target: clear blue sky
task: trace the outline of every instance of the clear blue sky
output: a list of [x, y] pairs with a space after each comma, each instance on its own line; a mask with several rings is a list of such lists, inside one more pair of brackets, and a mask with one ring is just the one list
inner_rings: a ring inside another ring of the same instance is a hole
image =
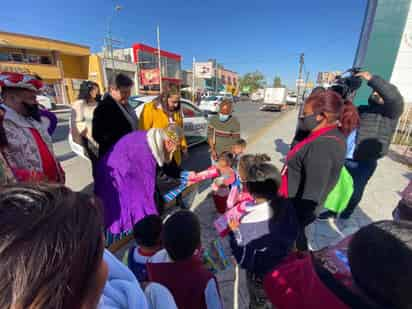
[[88, 45], [95, 51], [101, 50], [107, 30], [108, 17], [113, 12], [115, 4], [120, 4], [125, 8], [113, 18], [113, 32], [115, 37], [122, 40], [125, 48], [137, 41], [152, 45], [156, 43], [155, 28], [158, 23], [161, 28], [161, 44], [163, 49], [181, 54], [183, 58], [183, 68], [190, 68], [193, 55], [199, 61], [215, 58], [227, 67], [242, 74], [250, 71], [261, 70], [271, 82], [275, 75], [280, 75], [283, 82], [290, 86], [294, 85], [298, 69], [298, 57], [300, 52], [306, 52], [306, 70], [312, 73], [312, 79], [321, 71], [346, 69], [352, 65], [361, 28], [367, 0], [347, 0], [343, 1], [325, 0], [248, 0], [206, 0], [202, 1], [184, 0], [55, 0], [20, 0], [18, 1], [2, 1], [0, 12], [0, 30], [43, 36]]

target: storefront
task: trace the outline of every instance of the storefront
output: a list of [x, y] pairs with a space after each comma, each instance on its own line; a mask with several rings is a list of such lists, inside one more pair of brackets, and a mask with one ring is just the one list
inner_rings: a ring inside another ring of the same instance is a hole
[[[139, 73], [139, 93], [154, 94], [158, 94], [160, 89], [159, 58], [157, 49], [143, 44], [133, 44], [133, 59], [137, 66]], [[179, 89], [182, 81], [181, 78], [181, 56], [177, 54], [162, 50], [161, 49], [160, 55], [162, 86], [165, 89], [174, 87]], [[153, 78], [146, 78], [149, 74]]]
[[22, 73], [35, 74], [42, 78], [46, 86], [44, 93], [49, 96], [58, 104], [68, 104], [76, 99], [78, 91], [76, 88], [79, 82], [88, 78], [89, 60], [89, 56], [90, 52], [89, 47], [50, 39], [19, 34], [0, 32], [0, 71], [9, 71]]

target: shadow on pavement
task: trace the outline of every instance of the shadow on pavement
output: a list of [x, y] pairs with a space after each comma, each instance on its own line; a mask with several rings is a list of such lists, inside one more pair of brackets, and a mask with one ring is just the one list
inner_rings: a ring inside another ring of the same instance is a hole
[[210, 167], [211, 163], [210, 158], [209, 148], [208, 144], [204, 143], [191, 147], [189, 150], [189, 158], [185, 160], [184, 160], [182, 165], [184, 169], [197, 172], [205, 170]]
[[344, 238], [354, 233], [362, 227], [369, 224], [373, 222], [369, 216], [358, 206], [355, 211], [351, 217], [347, 220], [339, 219], [336, 220], [322, 221], [317, 220], [307, 227], [306, 230], [310, 246], [314, 250], [318, 250], [327, 246], [335, 244]]

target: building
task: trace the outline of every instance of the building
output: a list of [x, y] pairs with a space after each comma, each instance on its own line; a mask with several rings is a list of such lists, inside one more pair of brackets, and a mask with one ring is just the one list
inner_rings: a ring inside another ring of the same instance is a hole
[[126, 48], [124, 49], [117, 49], [113, 50], [113, 56], [108, 52], [104, 49], [102, 52], [91, 56], [90, 63], [89, 79], [94, 81], [99, 84], [102, 90], [107, 89], [110, 78], [115, 74], [121, 73], [127, 75], [136, 83], [132, 89], [132, 94], [137, 95], [139, 86], [138, 74], [137, 65], [133, 61], [133, 48]]
[[10, 71], [24, 73], [36, 74], [42, 78], [46, 86], [46, 91], [50, 96], [54, 97], [57, 103], [61, 103], [68, 104], [76, 99], [81, 82], [88, 78], [90, 49], [86, 46], [55, 40], [46, 38], [6, 32], [0, 32], [0, 71]]
[[330, 72], [319, 72], [318, 75], [317, 80], [317, 84], [321, 86], [326, 86], [330, 85], [335, 81], [336, 77], [342, 74], [342, 72], [338, 71], [332, 71]]
[[[412, 103], [412, 68], [411, 64], [412, 54], [412, 0], [387, 0], [383, 1], [373, 0], [369, 0], [368, 3], [362, 30], [354, 63], [355, 66], [367, 68], [372, 73], [378, 74], [398, 87], [406, 103]], [[371, 89], [364, 83], [362, 87], [358, 92], [354, 102], [358, 105], [367, 104]]]
[[[138, 43], [133, 45], [133, 60], [137, 66], [139, 74], [139, 93], [154, 94], [158, 94], [160, 89], [159, 70], [159, 63], [158, 50], [145, 44]], [[175, 87], [180, 88], [182, 80], [181, 79], [181, 63], [182, 57], [177, 54], [162, 50], [160, 51], [161, 65], [161, 73], [162, 85], [164, 89], [168, 87]]]
[[225, 91], [230, 92], [233, 94], [237, 94], [239, 86], [239, 77], [237, 73], [233, 71], [227, 69], [222, 66], [218, 66], [218, 77], [225, 90]]

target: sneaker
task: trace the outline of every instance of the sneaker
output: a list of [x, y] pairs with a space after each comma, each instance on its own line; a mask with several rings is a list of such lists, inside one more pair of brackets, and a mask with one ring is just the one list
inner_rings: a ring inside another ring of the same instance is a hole
[[335, 219], [337, 216], [337, 214], [333, 212], [329, 211], [326, 211], [324, 212], [320, 214], [319, 213], [318, 220], [321, 221], [328, 221], [330, 219]]

